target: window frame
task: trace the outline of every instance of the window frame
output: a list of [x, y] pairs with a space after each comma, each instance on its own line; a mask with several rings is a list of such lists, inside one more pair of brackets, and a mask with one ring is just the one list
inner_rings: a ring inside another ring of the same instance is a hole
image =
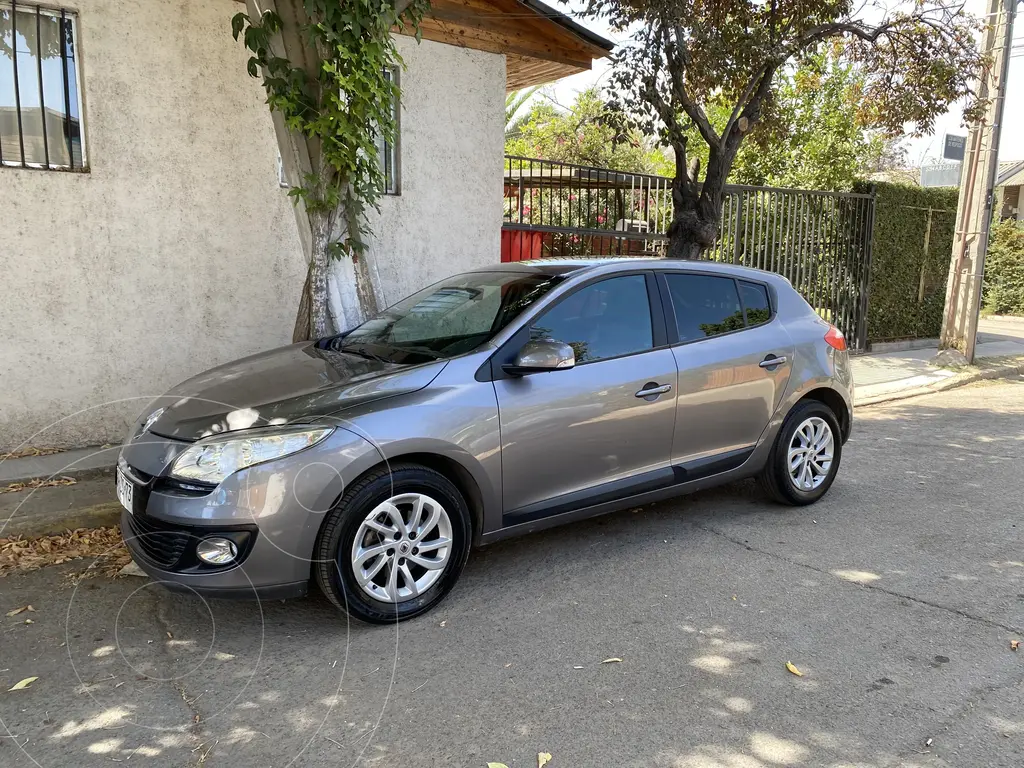
[[[777, 299], [774, 289], [768, 282], [715, 271], [694, 269], [664, 269], [657, 272], [657, 279], [665, 314], [667, 331], [669, 338], [669, 346], [674, 347], [711, 341], [769, 325], [777, 318]], [[668, 276], [673, 274], [712, 277], [733, 281], [744, 319], [744, 327], [707, 337], [688, 340], [680, 340], [676, 311], [667, 281]], [[762, 286], [766, 289], [771, 313], [767, 321], [754, 325], [748, 324], [746, 310], [739, 284], [742, 281]]]
[[[530, 340], [530, 329], [540, 317], [579, 291], [604, 281], [622, 277], [641, 275], [645, 277], [651, 321], [653, 346], [648, 349], [576, 364], [574, 368], [632, 357], [668, 348], [670, 344], [667, 320], [661, 292], [655, 272], [649, 269], [635, 269], [620, 272], [606, 273], [594, 276], [568, 288], [563, 292], [550, 297], [550, 301], [539, 305], [531, 312], [519, 318], [520, 325], [479, 370], [476, 377], [477, 381], [494, 381], [512, 378], [519, 378], [505, 372], [502, 366], [513, 362], [520, 349]], [[542, 374], [531, 374], [530, 378]], [[490, 369], [489, 376], [487, 370], [488, 365]]]
[[[383, 152], [378, 151], [378, 162], [385, 179], [383, 194], [387, 196], [401, 196], [401, 167], [400, 158], [401, 136], [401, 102], [400, 97], [392, 100], [392, 108], [395, 125], [395, 132], [394, 141], [390, 142], [382, 139], [381, 143]], [[401, 84], [401, 76], [399, 67], [392, 67], [383, 69], [383, 76], [398, 87], [400, 94]], [[390, 177], [388, 173], [389, 165], [391, 170]]]
[[[40, 100], [45, 151], [45, 163], [28, 162], [25, 157], [24, 136], [17, 72], [17, 47], [16, 32], [13, 36], [13, 72], [15, 79], [15, 108], [17, 115], [20, 161], [6, 160], [0, 155], [0, 168], [19, 168], [27, 170], [37, 170], [78, 173], [88, 173], [90, 169], [87, 147], [84, 89], [82, 74], [79, 18], [81, 13], [78, 8], [61, 5], [57, 6], [29, 2], [19, 3], [15, 0], [0, 0], [0, 6], [11, 11], [12, 29], [16, 29], [16, 13], [19, 8], [34, 9], [37, 22], [37, 31], [39, 17], [44, 14], [56, 17], [70, 24], [72, 31], [72, 54], [73, 58], [76, 96], [75, 101], [78, 111], [78, 132], [81, 164], [76, 166], [74, 160], [74, 147], [72, 142], [68, 147], [69, 165], [60, 165], [51, 163], [46, 138], [46, 123], [45, 100]], [[65, 95], [64, 107], [69, 105], [66, 59], [61, 71]], [[37, 47], [37, 70], [36, 79], [39, 90], [43, 90], [41, 61]], [[69, 124], [72, 116], [65, 114], [65, 122]]]

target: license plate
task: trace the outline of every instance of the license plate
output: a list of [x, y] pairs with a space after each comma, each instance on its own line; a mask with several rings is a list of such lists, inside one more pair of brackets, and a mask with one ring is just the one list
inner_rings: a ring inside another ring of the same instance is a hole
[[119, 468], [116, 474], [116, 492], [119, 501], [129, 513], [133, 513], [134, 485]]

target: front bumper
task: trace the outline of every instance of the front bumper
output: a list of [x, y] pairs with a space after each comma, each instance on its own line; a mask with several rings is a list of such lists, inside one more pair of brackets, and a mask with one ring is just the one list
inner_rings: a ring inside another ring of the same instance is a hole
[[[195, 594], [207, 598], [272, 600], [300, 597], [307, 594], [309, 579], [280, 583], [255, 583], [246, 570], [246, 562], [257, 548], [260, 540], [258, 534], [253, 545], [238, 565], [218, 570], [205, 572], [190, 565], [191, 573], [181, 570], [179, 563], [192, 563], [188, 553], [198, 539], [196, 528], [175, 530], [168, 526], [154, 527], [149, 520], [150, 529], [146, 530], [139, 524], [143, 517], [123, 511], [121, 517], [122, 535], [134, 562], [155, 581], [172, 591]], [[163, 568], [157, 559], [165, 563], [180, 545], [183, 553], [173, 566]], [[210, 533], [221, 532], [220, 528], [212, 528]], [[161, 550], [168, 553], [167, 558], [160, 555]]]
[[[353, 433], [340, 429], [330, 438], [306, 451], [239, 471], [207, 492], [178, 487], [165, 479], [166, 469], [189, 443], [148, 435], [123, 447], [121, 468], [134, 484], [132, 513], [122, 512], [122, 534], [134, 561], [154, 579], [171, 589], [213, 597], [280, 599], [305, 594], [311, 575], [311, 559], [320, 526], [344, 490], [344, 472], [369, 444]], [[204, 566], [195, 556], [195, 546], [202, 537], [222, 534], [237, 537], [240, 553], [237, 563], [221, 567]]]

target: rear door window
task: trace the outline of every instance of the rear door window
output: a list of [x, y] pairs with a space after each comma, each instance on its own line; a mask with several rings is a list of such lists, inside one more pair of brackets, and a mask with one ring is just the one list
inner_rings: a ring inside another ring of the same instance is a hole
[[735, 280], [730, 277], [679, 273], [666, 273], [665, 275], [676, 319], [679, 340], [685, 342], [711, 337], [746, 327], [743, 310]]

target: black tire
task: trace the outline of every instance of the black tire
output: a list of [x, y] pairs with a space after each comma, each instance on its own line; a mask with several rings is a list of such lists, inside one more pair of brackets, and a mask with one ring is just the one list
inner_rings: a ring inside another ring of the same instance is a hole
[[[842, 452], [842, 435], [836, 415], [828, 406], [818, 400], [803, 400], [798, 403], [787, 416], [780, 430], [767, 461], [758, 478], [759, 484], [766, 494], [778, 503], [795, 506], [812, 505], [826, 494], [834, 481], [840, 465]], [[818, 487], [809, 491], [798, 488], [790, 476], [788, 464], [789, 446], [798, 427], [807, 419], [816, 416], [822, 418], [832, 431], [834, 445], [832, 462], [826, 477]]]
[[[352, 617], [370, 623], [380, 624], [406, 620], [427, 612], [439, 603], [456, 583], [467, 561], [472, 539], [472, 525], [468, 505], [456, 486], [442, 474], [417, 464], [398, 464], [373, 471], [360, 479], [344, 493], [341, 500], [329, 514], [320, 531], [314, 548], [313, 575], [320, 589], [334, 605]], [[366, 515], [380, 503], [399, 494], [421, 492], [438, 501], [444, 508], [451, 522], [452, 536], [451, 552], [442, 574], [435, 583], [418, 596], [395, 604], [375, 599], [363, 590], [355, 579], [350, 556], [354, 539]]]

